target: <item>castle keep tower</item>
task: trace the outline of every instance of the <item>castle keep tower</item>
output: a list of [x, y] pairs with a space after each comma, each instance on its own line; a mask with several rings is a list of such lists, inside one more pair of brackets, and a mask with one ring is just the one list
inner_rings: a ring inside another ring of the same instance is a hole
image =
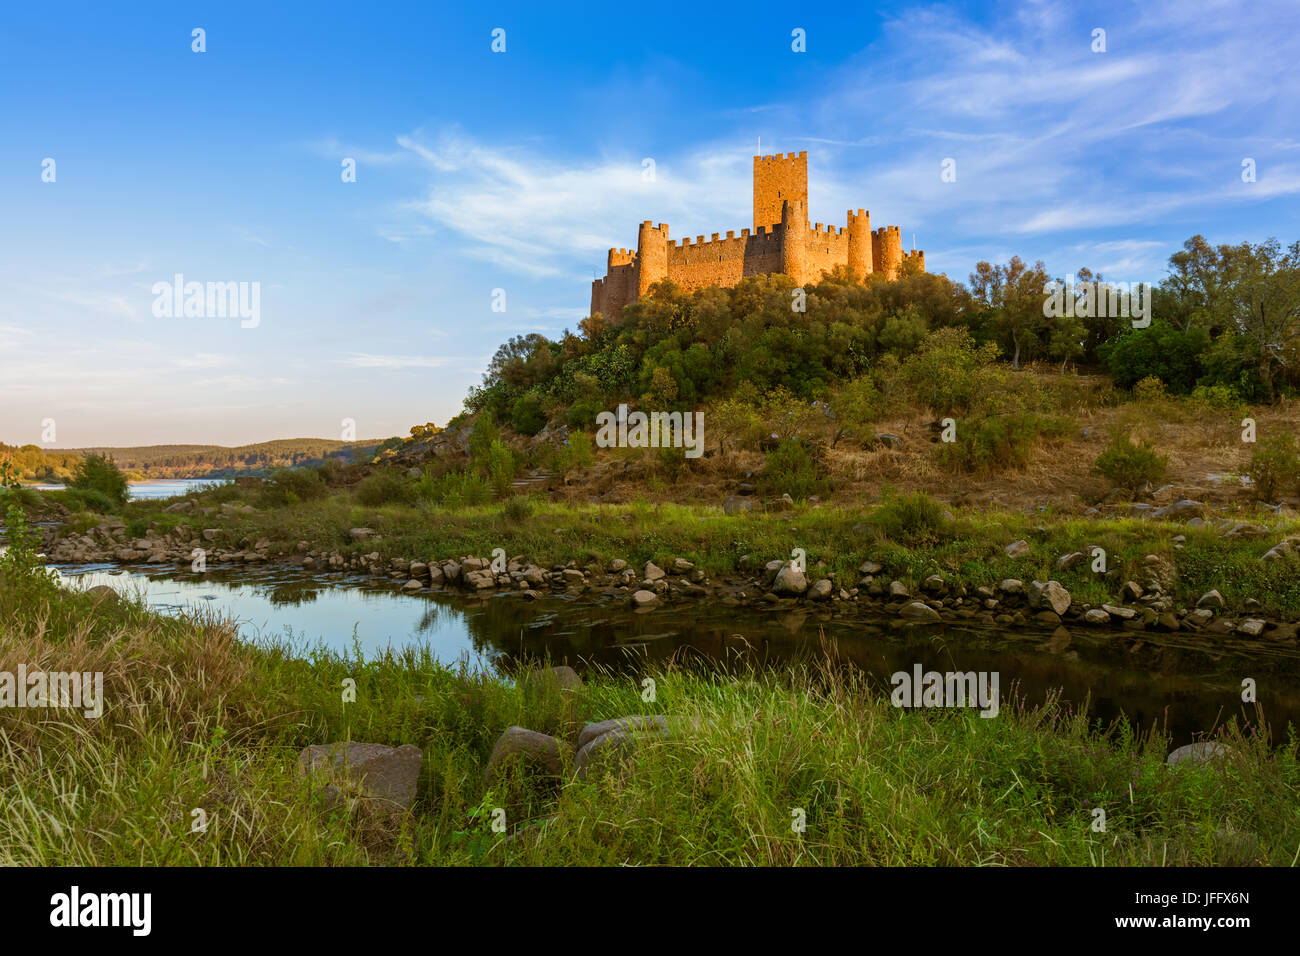
[[798, 155], [753, 156], [753, 228], [756, 233], [760, 227], [766, 227], [770, 231], [773, 226], [782, 223], [783, 204], [787, 199], [802, 202], [806, 219], [807, 201], [807, 152], [802, 150]]
[[624, 307], [646, 295], [654, 283], [667, 279], [686, 292], [712, 285], [731, 287], [747, 276], [781, 272], [801, 285], [815, 281], [842, 265], [859, 282], [878, 273], [883, 280], [896, 280], [903, 260], [914, 262], [924, 271], [924, 251], [903, 252], [898, 225], [871, 230], [869, 211], [848, 209], [845, 228], [808, 221], [807, 178], [807, 152], [753, 157], [753, 230], [735, 231], [670, 241], [668, 224], [646, 220], [639, 225], [637, 249], [609, 249], [605, 278], [592, 281], [590, 312], [616, 321]]

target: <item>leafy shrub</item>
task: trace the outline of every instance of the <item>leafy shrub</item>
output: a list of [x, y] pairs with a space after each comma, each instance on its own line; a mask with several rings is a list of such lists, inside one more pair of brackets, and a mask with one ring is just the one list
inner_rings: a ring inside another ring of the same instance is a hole
[[498, 439], [492, 442], [488, 449], [485, 465], [486, 474], [495, 493], [499, 496], [507, 494], [510, 490], [516, 473], [516, 464], [512, 451]]
[[569, 434], [566, 445], [560, 451], [556, 457], [554, 466], [561, 475], [567, 474], [573, 470], [590, 467], [594, 460], [593, 446], [590, 436], [581, 431], [574, 431]]
[[1034, 448], [1039, 437], [1062, 437], [1073, 427], [1070, 419], [1041, 416], [1031, 412], [1024, 412], [1019, 414], [995, 416], [963, 423], [957, 428], [956, 441], [941, 445], [940, 461], [957, 471], [989, 473], [1002, 469], [1024, 469], [1030, 462]]
[[943, 506], [923, 492], [918, 491], [902, 495], [887, 491], [884, 500], [870, 515], [869, 522], [877, 527], [888, 539], [910, 545], [932, 544], [942, 539], [950, 523], [944, 512]]
[[408, 504], [413, 502], [416, 495], [414, 487], [398, 471], [391, 469], [378, 469], [356, 485], [355, 496], [360, 503], [369, 507], [375, 507], [390, 504]]
[[1229, 411], [1239, 416], [1244, 415], [1246, 411], [1246, 405], [1240, 393], [1234, 387], [1221, 384], [1200, 385], [1195, 388], [1190, 396], [1189, 401], [1200, 408], [1209, 411]]
[[804, 443], [794, 438], [785, 440], [767, 454], [766, 464], [758, 476], [758, 487], [764, 495], [777, 495], [788, 493], [794, 500], [803, 500], [812, 495], [825, 495], [830, 489], [830, 483]]
[[54, 579], [44, 567], [38, 555], [39, 537], [30, 529], [19, 492], [27, 490], [14, 487], [6, 487], [0, 497], [0, 502], [4, 507], [5, 529], [5, 548], [0, 553], [0, 579], [12, 584], [19, 579], [38, 579], [51, 586]]
[[1158, 376], [1148, 375], [1134, 385], [1133, 391], [1135, 401], [1146, 403], [1162, 401], [1167, 398], [1165, 386]]
[[486, 461], [492, 444], [500, 440], [500, 433], [491, 414], [483, 413], [476, 419], [468, 440], [468, 451], [473, 462], [481, 467]]
[[520, 434], [534, 435], [541, 431], [547, 423], [547, 418], [541, 407], [539, 399], [533, 393], [522, 396], [514, 403], [511, 416], [511, 427]]
[[1259, 443], [1245, 472], [1253, 480], [1256, 496], [1260, 501], [1274, 502], [1279, 493], [1298, 486], [1300, 479], [1300, 457], [1297, 453], [1297, 443], [1292, 435], [1279, 435]]
[[270, 475], [263, 483], [261, 491], [261, 499], [263, 503], [272, 506], [287, 505], [323, 497], [328, 494], [328, 488], [319, 471], [314, 468], [291, 468], [278, 470]]
[[574, 403], [570, 408], [566, 420], [570, 428], [592, 428], [595, 424], [597, 415], [602, 411], [606, 410], [603, 403], [595, 399], [584, 399]]
[[845, 435], [861, 439], [868, 437], [874, 433], [873, 424], [885, 411], [885, 398], [869, 377], [863, 376], [845, 385], [834, 398], [830, 406], [838, 428], [832, 442], [833, 446]]
[[72, 478], [68, 483], [71, 488], [95, 491], [107, 498], [118, 507], [124, 504], [128, 497], [128, 480], [110, 457], [92, 453], [86, 455], [76, 466]]
[[429, 503], [454, 508], [483, 504], [492, 497], [492, 489], [489, 483], [481, 476], [469, 471], [453, 471], [436, 477], [427, 471], [415, 486], [418, 496]]
[[60, 501], [73, 511], [90, 511], [106, 514], [115, 512], [119, 506], [109, 496], [97, 490], [90, 488], [68, 488], [62, 494]]
[[531, 517], [533, 510], [532, 502], [525, 495], [513, 495], [506, 500], [502, 510], [503, 516], [512, 523], [520, 523]]
[[993, 368], [999, 350], [993, 342], [977, 347], [968, 329], [947, 326], [929, 334], [916, 351], [902, 362], [899, 372], [918, 400], [940, 414], [968, 409], [979, 399], [986, 399], [999, 390], [988, 379], [990, 375], [999, 375], [1006, 371]]
[[1135, 446], [1126, 432], [1117, 431], [1112, 436], [1110, 444], [1097, 459], [1092, 470], [1108, 480], [1117, 487], [1135, 490], [1148, 483], [1154, 484], [1162, 479], [1166, 472], [1168, 457], [1155, 452], [1153, 443], [1147, 440]]

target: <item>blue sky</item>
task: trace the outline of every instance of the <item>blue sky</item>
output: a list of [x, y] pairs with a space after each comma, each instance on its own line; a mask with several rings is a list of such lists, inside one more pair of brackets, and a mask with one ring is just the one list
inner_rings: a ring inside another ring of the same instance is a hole
[[[809, 150], [810, 219], [842, 225], [845, 209], [861, 207], [927, 252], [927, 267], [964, 281], [978, 260], [1042, 259], [1055, 275], [1088, 266], [1117, 281], [1159, 280], [1171, 253], [1197, 231], [1215, 242], [1300, 239], [1300, 4], [1178, 1], [1131, 4], [999, 3], [848, 5], [681, 4], [177, 3], [7, 5], [0, 36], [0, 441], [41, 444], [42, 419], [56, 420], [55, 447], [196, 442], [234, 444], [293, 436], [339, 437], [346, 417], [362, 438], [406, 433], [412, 424], [449, 419], [502, 340], [527, 331], [556, 336], [582, 319], [608, 246], [635, 246], [638, 221], [667, 221], [674, 237], [749, 227], [752, 154]], [[260, 282], [261, 319], [154, 317], [152, 286], [178, 273], [190, 280]], [[340, 181], [343, 158], [356, 159], [357, 182]], [[506, 52], [491, 52], [492, 29], [506, 30]], [[193, 28], [206, 30], [206, 53], [191, 51]], [[940, 181], [944, 159], [956, 160], [956, 182]], [[805, 30], [807, 52], [791, 51], [793, 29]], [[1092, 52], [1094, 28], [1106, 30], [1106, 53]], [[1241, 181], [1245, 157], [1256, 160], [1256, 182]], [[493, 289], [506, 290], [506, 312], [492, 311]], [[55, 159], [55, 182], [42, 182], [43, 159]], [[642, 179], [642, 159], [655, 160], [655, 181]]]

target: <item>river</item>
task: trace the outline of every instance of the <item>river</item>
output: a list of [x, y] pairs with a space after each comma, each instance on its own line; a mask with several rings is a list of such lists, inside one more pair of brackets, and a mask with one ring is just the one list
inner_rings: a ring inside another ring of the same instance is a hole
[[508, 673], [520, 661], [546, 659], [583, 669], [597, 664], [634, 678], [650, 663], [673, 659], [715, 669], [750, 664], [761, 668], [829, 654], [872, 673], [886, 688], [891, 674], [921, 664], [926, 670], [998, 672], [1001, 691], [1038, 704], [1058, 689], [1064, 701], [1106, 722], [1123, 714], [1138, 727], [1165, 726], [1180, 745], [1234, 715], [1245, 722], [1258, 720], [1254, 707], [1241, 703], [1241, 680], [1253, 677], [1276, 739], [1290, 721], [1300, 726], [1300, 653], [1292, 646], [1238, 645], [1187, 633], [1132, 633], [1061, 627], [992, 628], [950, 624], [910, 625], [886, 614], [867, 621], [840, 615], [828, 605], [754, 609], [727, 608], [707, 602], [643, 612], [588, 596], [548, 596], [534, 603], [512, 593], [479, 598], [428, 591], [411, 594], [365, 576], [314, 574], [296, 569], [239, 567], [195, 573], [166, 566], [61, 565], [59, 574], [86, 587], [105, 583], [121, 593], [137, 594], [151, 607], [168, 615], [193, 610], [235, 620], [244, 639], [286, 641], [304, 656], [312, 646], [368, 653], [422, 643], [447, 664], [463, 659], [496, 673]]
[[[221, 483], [222, 479], [154, 479], [156, 480], [128, 481], [128, 498], [133, 500], [146, 499], [160, 499], [181, 495]], [[39, 484], [30, 486], [41, 491], [62, 491], [65, 486], [58, 484]]]

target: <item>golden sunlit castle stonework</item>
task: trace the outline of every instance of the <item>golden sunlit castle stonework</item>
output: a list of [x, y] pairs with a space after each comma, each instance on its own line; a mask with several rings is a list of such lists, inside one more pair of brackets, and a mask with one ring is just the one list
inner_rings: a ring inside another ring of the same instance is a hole
[[657, 282], [668, 279], [686, 292], [711, 285], [730, 287], [749, 275], [784, 273], [802, 286], [843, 265], [858, 280], [877, 273], [892, 281], [905, 260], [911, 260], [924, 272], [924, 251], [903, 252], [899, 227], [891, 225], [871, 231], [869, 211], [849, 209], [843, 228], [807, 219], [807, 152], [792, 153], [753, 157], [753, 229], [729, 230], [724, 234], [670, 240], [668, 223], [641, 222], [636, 249], [611, 248], [608, 252], [606, 276], [592, 282], [590, 313], [616, 320], [624, 306], [637, 302]]

